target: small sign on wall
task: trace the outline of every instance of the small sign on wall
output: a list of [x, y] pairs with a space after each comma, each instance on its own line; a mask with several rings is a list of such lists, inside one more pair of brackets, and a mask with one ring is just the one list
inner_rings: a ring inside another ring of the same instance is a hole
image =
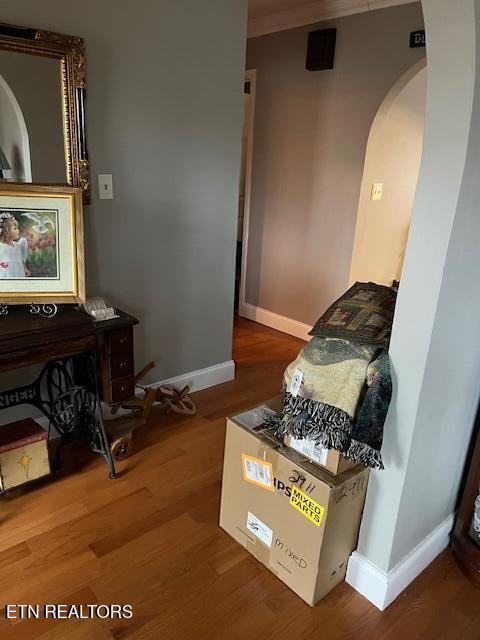
[[424, 46], [426, 46], [425, 31], [426, 30], [419, 30], [417, 31], [411, 32], [410, 37], [410, 48], [426, 47]]

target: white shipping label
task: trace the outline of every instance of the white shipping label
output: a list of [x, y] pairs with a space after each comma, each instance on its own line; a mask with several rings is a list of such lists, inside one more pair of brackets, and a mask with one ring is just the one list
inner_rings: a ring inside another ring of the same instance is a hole
[[257, 538], [267, 546], [271, 549], [273, 536], [273, 531], [268, 527], [252, 513], [248, 512], [247, 519], [247, 529], [253, 533]]
[[290, 388], [289, 391], [293, 397], [297, 397], [303, 382], [304, 373], [300, 370], [297, 367], [294, 371], [290, 384]]
[[272, 464], [266, 461], [242, 453], [243, 474], [244, 480], [253, 484], [263, 487], [272, 491], [274, 490], [273, 481], [273, 471]]
[[291, 437], [289, 441], [289, 446], [313, 460], [322, 465], [326, 465], [328, 453], [328, 449], [319, 444], [315, 444], [313, 441], [306, 439], [298, 439]]

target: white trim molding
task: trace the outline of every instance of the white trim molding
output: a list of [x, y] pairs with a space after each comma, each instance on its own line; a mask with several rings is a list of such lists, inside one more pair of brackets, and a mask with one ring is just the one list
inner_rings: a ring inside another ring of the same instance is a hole
[[[180, 389], [189, 384], [191, 392], [195, 392], [227, 382], [235, 379], [235, 364], [233, 360], [229, 361], [191, 372], [157, 382], [151, 383], [144, 385], [152, 388], [156, 388], [163, 384], [170, 384]], [[114, 417], [111, 412], [111, 405], [102, 401], [102, 410], [104, 419], [110, 419]], [[44, 430], [48, 431], [49, 425], [49, 420], [44, 416], [38, 416], [33, 418]], [[57, 439], [61, 436], [52, 425], [50, 432], [50, 441]], [[115, 415], [118, 417], [127, 414], [128, 410], [119, 409]], [[136, 388], [136, 396], [143, 396], [142, 389]]]
[[272, 33], [349, 15], [400, 5], [412, 3], [417, 0], [318, 0], [306, 3], [271, 14], [251, 17], [248, 22], [248, 39]]
[[245, 82], [250, 82], [250, 95], [248, 121], [247, 144], [246, 156], [244, 201], [242, 247], [241, 270], [239, 293], [239, 307], [244, 306], [246, 301], [246, 288], [247, 266], [249, 242], [249, 234], [251, 195], [252, 173], [254, 130], [256, 90], [256, 70], [251, 69], [245, 71]]
[[356, 551], [352, 554], [348, 563], [346, 578], [346, 582], [383, 612], [396, 598], [449, 544], [449, 535], [453, 526], [454, 518], [453, 513], [439, 525], [400, 562], [391, 570], [387, 573], [381, 570]]
[[198, 391], [220, 384], [233, 380], [235, 377], [235, 364], [233, 360], [229, 361], [198, 370], [183, 374], [154, 383], [150, 383], [146, 386], [153, 388], [158, 387], [163, 384], [170, 384], [180, 388], [189, 385], [192, 392]]
[[244, 317], [282, 332], [296, 337], [306, 341], [310, 340], [309, 332], [312, 328], [312, 326], [295, 320], [253, 305], [245, 303], [240, 306], [239, 312], [240, 316]]

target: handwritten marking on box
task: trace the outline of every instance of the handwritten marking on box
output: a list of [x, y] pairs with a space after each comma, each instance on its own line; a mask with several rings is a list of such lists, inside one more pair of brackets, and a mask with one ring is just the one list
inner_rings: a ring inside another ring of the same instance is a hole
[[261, 487], [274, 492], [273, 473], [273, 468], [271, 463], [242, 453], [242, 459], [243, 477], [245, 481]]
[[317, 526], [320, 526], [322, 522], [325, 508], [312, 499], [312, 498], [296, 487], [292, 486], [290, 504], [305, 517]]

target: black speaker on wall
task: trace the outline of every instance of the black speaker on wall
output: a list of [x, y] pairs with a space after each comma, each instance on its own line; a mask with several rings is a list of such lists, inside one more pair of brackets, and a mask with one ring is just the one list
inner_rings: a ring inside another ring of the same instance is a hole
[[334, 60], [337, 28], [329, 28], [320, 30], [313, 31], [308, 34], [308, 39], [306, 63], [306, 69], [310, 71], [326, 70], [334, 68]]

